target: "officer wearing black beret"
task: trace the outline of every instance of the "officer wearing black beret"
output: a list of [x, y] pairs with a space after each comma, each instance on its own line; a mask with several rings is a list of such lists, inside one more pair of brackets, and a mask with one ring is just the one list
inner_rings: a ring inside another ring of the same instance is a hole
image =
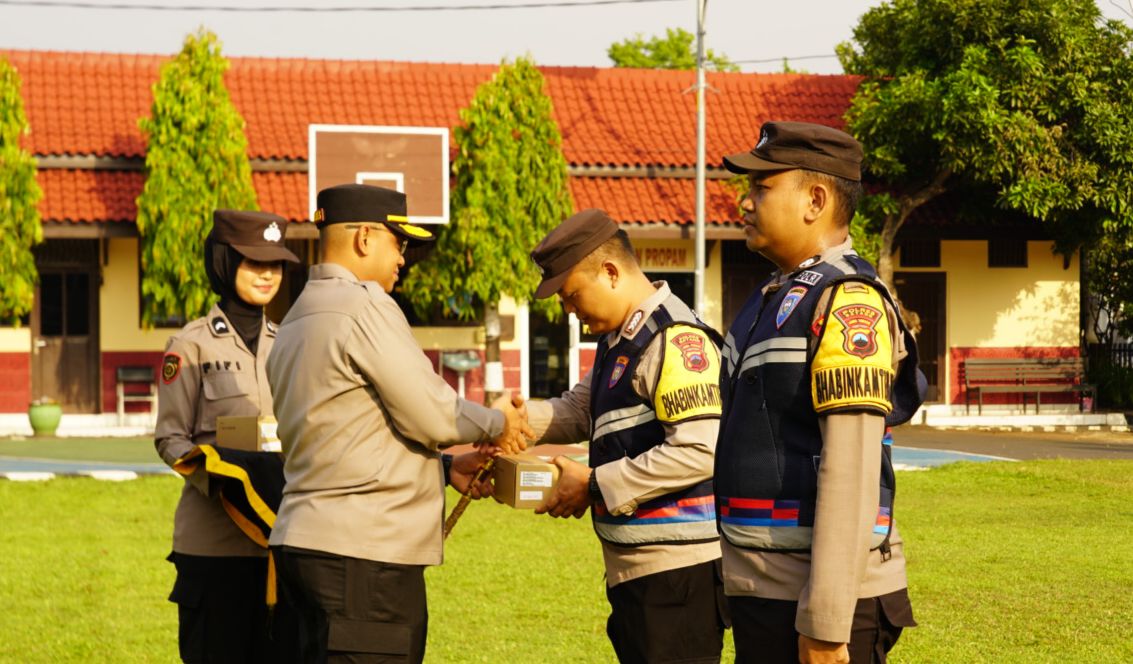
[[753, 150], [724, 157], [725, 168], [748, 177], [749, 191], [741, 203], [747, 247], [771, 260], [779, 268], [748, 300], [726, 336], [721, 384], [723, 411], [716, 456], [714, 483], [726, 589], [732, 614], [737, 662], [882, 662], [904, 627], [915, 625], [907, 593], [902, 542], [893, 518], [894, 482], [888, 427], [908, 420], [919, 403], [915, 344], [874, 267], [853, 252], [848, 228], [861, 192], [861, 146], [850, 135], [830, 127], [798, 122], [766, 122]]
[[[420, 349], [400, 308], [389, 294], [398, 280], [407, 242], [432, 240], [431, 232], [410, 222], [405, 194], [380, 187], [350, 184], [321, 190], [314, 218], [320, 230], [320, 262], [312, 267], [304, 290], [283, 321], [266, 370], [278, 410], [279, 432], [285, 455], [286, 489], [270, 541], [277, 558], [282, 591], [293, 599], [300, 612], [300, 649], [302, 661], [422, 661], [428, 622], [423, 568], [441, 563], [445, 481], [464, 491], [484, 457], [475, 452], [444, 459], [440, 449], [462, 442], [493, 442], [518, 450], [520, 418], [459, 398]], [[491, 492], [490, 483], [470, 487], [474, 497]]]
[[[300, 262], [284, 244], [288, 221], [278, 215], [258, 211], [217, 210], [205, 245], [204, 268], [212, 289], [220, 298], [207, 315], [189, 323], [169, 340], [162, 362], [155, 441], [158, 454], [171, 466], [201, 445], [216, 445], [216, 418], [223, 416], [273, 416], [273, 403], [264, 368], [275, 337], [275, 326], [264, 316], [264, 308], [280, 290], [283, 262]], [[256, 541], [231, 519], [204, 471], [187, 476], [175, 515], [172, 560], [178, 572], [170, 600], [179, 605], [179, 652], [185, 662], [294, 662], [294, 630], [287, 627], [287, 607], [276, 607], [275, 633], [269, 633], [265, 591], [268, 567], [266, 541]]]

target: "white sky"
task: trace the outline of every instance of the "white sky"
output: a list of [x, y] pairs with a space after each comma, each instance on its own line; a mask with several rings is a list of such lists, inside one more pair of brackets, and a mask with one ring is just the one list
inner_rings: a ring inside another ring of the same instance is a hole
[[[121, 10], [22, 6], [27, 0], [0, 0], [0, 48], [155, 53], [176, 53], [184, 36], [202, 24], [218, 34], [228, 55], [496, 63], [503, 58], [530, 53], [538, 63], [552, 65], [608, 66], [607, 45], [638, 33], [648, 36], [663, 34], [667, 27], [681, 27], [695, 33], [697, 0], [674, 0], [636, 4], [494, 10], [350, 12], [257, 12]], [[849, 38], [859, 15], [881, 0], [709, 0], [706, 21], [708, 47], [725, 54], [734, 61], [773, 60], [765, 63], [741, 63], [743, 71], [780, 71], [782, 57], [828, 56], [791, 61], [793, 67], [816, 73], [840, 73], [833, 46]], [[203, 5], [253, 7], [317, 6], [322, 7], [391, 7], [457, 5], [511, 5], [531, 0], [73, 0], [79, 4]], [[1104, 15], [1132, 22], [1133, 0], [1096, 0]], [[67, 0], [29, 0], [46, 3]]]

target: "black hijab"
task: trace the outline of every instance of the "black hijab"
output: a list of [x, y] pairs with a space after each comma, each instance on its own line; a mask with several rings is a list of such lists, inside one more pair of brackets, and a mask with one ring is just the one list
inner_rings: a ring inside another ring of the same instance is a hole
[[263, 307], [247, 303], [238, 296], [235, 287], [237, 271], [244, 258], [239, 252], [228, 244], [219, 243], [208, 237], [205, 243], [205, 263], [206, 273], [212, 290], [221, 297], [219, 306], [250, 352], [256, 354], [264, 317]]

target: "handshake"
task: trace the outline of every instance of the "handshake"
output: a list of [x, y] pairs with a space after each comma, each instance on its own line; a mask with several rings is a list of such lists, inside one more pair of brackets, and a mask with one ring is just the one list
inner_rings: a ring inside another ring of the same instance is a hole
[[[526, 450], [529, 442], [535, 440], [535, 433], [528, 421], [528, 412], [525, 399], [519, 394], [505, 393], [491, 404], [491, 408], [502, 412], [505, 417], [504, 429], [492, 442], [477, 444], [475, 452], [455, 456], [450, 471], [450, 483], [460, 492], [476, 499], [492, 495], [494, 488], [487, 473], [477, 477], [478, 471], [490, 459], [503, 454], [514, 454]], [[565, 456], [557, 456], [553, 461], [560, 470], [560, 477], [554, 492], [545, 503], [534, 511], [538, 514], [547, 513], [554, 517], [582, 517], [592, 502], [588, 491], [591, 469]]]

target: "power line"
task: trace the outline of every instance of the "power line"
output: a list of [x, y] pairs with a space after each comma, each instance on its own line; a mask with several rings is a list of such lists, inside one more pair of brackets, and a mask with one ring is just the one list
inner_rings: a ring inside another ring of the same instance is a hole
[[370, 6], [303, 6], [281, 7], [265, 6], [261, 7], [247, 6], [125, 4], [115, 3], [102, 4], [97, 2], [34, 0], [0, 0], [0, 5], [19, 6], [38, 8], [62, 8], [116, 10], [177, 11], [247, 12], [251, 13], [282, 12], [328, 13], [335, 12], [407, 12], [440, 11], [494, 10], [545, 8], [565, 8], [569, 7], [676, 2], [683, 0], [581, 0], [574, 2], [527, 2], [511, 4], [449, 5], [417, 5], [378, 7]]
[[835, 54], [821, 54], [823, 55], [788, 56], [784, 56], [773, 58], [761, 59], [735, 60], [731, 61], [735, 64], [749, 64], [772, 63], [781, 62], [785, 60], [791, 61], [802, 60], [829, 59], [839, 57]]

